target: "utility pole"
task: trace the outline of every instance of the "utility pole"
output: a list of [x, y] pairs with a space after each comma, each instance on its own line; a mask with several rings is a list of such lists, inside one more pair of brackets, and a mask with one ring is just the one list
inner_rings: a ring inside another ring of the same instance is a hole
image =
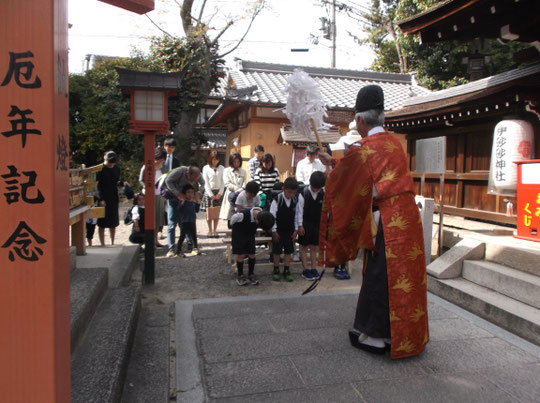
[[332, 51], [331, 68], [335, 68], [336, 66], [336, 0], [333, 0], [332, 5], [332, 14], [331, 29]]

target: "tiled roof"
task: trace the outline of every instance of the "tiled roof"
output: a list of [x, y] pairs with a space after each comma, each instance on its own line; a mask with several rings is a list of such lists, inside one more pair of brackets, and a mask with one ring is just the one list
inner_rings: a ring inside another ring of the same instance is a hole
[[226, 130], [221, 130], [203, 129], [202, 132], [203, 135], [206, 140], [206, 143], [201, 145], [200, 149], [219, 149], [226, 148]]
[[183, 72], [165, 73], [160, 73], [136, 71], [119, 68], [116, 69], [119, 75], [119, 86], [122, 88], [149, 90], [147, 89], [160, 90], [168, 90], [179, 91], [182, 86], [182, 81], [184, 74]]
[[[411, 75], [407, 74], [385, 73], [284, 65], [278, 64], [238, 61], [238, 65], [228, 71], [228, 77], [219, 81], [218, 87], [210, 96], [233, 101], [254, 103], [262, 105], [283, 106], [287, 103], [287, 96], [285, 92], [288, 77], [296, 68], [300, 68], [309, 74], [318, 84], [328, 109], [350, 109], [354, 108], [357, 92], [364, 86], [370, 84], [377, 84], [381, 86], [385, 95], [385, 110], [391, 110], [400, 108], [412, 96], [426, 95], [430, 91], [414, 84]], [[232, 86], [227, 85], [234, 82]]]
[[[282, 142], [286, 144], [315, 144], [317, 140], [308, 138], [304, 134], [300, 134], [292, 130], [291, 126], [285, 126], [280, 129], [280, 135], [278, 139], [278, 143]], [[337, 127], [333, 127], [325, 131], [320, 131], [318, 132], [321, 143], [325, 144], [334, 143], [340, 139], [341, 135]]]
[[537, 64], [530, 65], [512, 70], [472, 82], [431, 93], [426, 95], [408, 99], [403, 104], [404, 107], [442, 100], [483, 90], [513, 81], [525, 77], [540, 73], [540, 63], [535, 63]]

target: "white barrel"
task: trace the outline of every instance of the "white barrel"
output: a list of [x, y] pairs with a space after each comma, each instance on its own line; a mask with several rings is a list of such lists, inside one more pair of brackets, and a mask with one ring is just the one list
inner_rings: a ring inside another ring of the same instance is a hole
[[504, 195], [515, 194], [517, 186], [517, 166], [514, 161], [531, 159], [534, 148], [534, 134], [533, 127], [528, 121], [513, 119], [508, 119], [500, 122], [496, 125], [494, 130], [489, 179], [488, 192], [491, 194], [499, 194]]

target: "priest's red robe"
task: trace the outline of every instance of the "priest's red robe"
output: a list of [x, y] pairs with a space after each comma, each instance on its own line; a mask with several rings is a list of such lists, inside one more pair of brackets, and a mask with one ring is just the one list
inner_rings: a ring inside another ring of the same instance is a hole
[[[378, 231], [372, 212], [374, 202], [380, 212], [384, 234], [388, 285], [390, 326], [391, 330], [391, 358], [401, 358], [421, 354], [429, 339], [427, 308], [427, 286], [422, 223], [416, 203], [411, 173], [408, 169], [408, 161], [398, 140], [386, 131], [363, 138], [358, 146], [351, 147], [345, 156], [339, 160], [327, 177], [321, 222], [320, 237], [321, 251], [319, 255], [320, 263], [331, 267], [355, 259], [360, 249], [374, 250], [373, 238]], [[373, 200], [373, 185], [377, 191], [377, 198]]]

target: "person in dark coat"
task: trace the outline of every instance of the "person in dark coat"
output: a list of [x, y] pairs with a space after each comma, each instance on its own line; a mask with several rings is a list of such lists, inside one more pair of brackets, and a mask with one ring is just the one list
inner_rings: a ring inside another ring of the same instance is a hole
[[120, 169], [116, 166], [117, 158], [116, 153], [112, 151], [105, 152], [103, 167], [101, 171], [97, 173], [96, 178], [98, 182], [97, 188], [100, 206], [105, 207], [105, 217], [99, 218], [97, 223], [99, 231], [99, 237], [101, 246], [105, 246], [105, 228], [109, 228], [111, 240], [111, 244], [114, 245], [115, 233], [116, 228], [119, 224], [119, 214], [118, 210], [119, 200], [117, 187], [130, 185], [120, 179]]

